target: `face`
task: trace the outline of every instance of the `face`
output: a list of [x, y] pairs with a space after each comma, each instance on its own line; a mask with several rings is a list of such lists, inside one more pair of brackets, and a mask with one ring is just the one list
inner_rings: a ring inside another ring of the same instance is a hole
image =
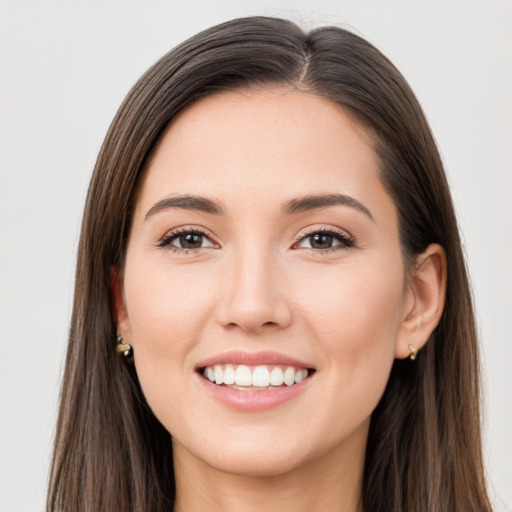
[[274, 476], [332, 456], [360, 457], [365, 445], [369, 419], [386, 386], [391, 366], [402, 344], [402, 324], [410, 304], [404, 273], [395, 207], [379, 178], [378, 162], [365, 134], [339, 107], [326, 100], [300, 92], [281, 89], [225, 93], [198, 101], [180, 114], [163, 135], [146, 170], [137, 201], [117, 303], [118, 331], [134, 348], [136, 368], [145, 397], [156, 416], [172, 435], [176, 457], [190, 458], [226, 472]]

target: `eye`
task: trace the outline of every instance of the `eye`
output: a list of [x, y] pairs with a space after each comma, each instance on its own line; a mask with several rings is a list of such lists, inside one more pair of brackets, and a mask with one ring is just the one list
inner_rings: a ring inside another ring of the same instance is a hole
[[332, 247], [336, 240], [332, 235], [325, 233], [316, 233], [308, 236], [306, 240], [307, 240], [311, 248], [316, 249], [327, 249]]
[[158, 244], [159, 247], [168, 247], [171, 251], [182, 252], [195, 251], [203, 248], [214, 247], [216, 246], [208, 236], [203, 232], [197, 229], [183, 228], [179, 228], [166, 234]]
[[353, 247], [355, 244], [354, 240], [346, 233], [341, 230], [325, 229], [314, 229], [316, 230], [302, 236], [293, 247], [294, 249], [299, 248], [303, 248], [313, 250], [316, 252], [322, 252], [331, 251]]

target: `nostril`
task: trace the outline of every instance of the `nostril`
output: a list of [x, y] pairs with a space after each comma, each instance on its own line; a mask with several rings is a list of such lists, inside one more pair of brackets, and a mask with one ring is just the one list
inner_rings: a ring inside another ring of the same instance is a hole
[[250, 283], [244, 285], [242, 276], [238, 276], [236, 281], [241, 281], [231, 295], [233, 295], [219, 302], [215, 315], [218, 322], [226, 329], [231, 331], [239, 329], [245, 332], [258, 333], [287, 328], [290, 324], [292, 315], [289, 305], [279, 293], [274, 290], [271, 284], [263, 284], [261, 279], [256, 283], [252, 277]]
[[250, 318], [246, 319], [242, 319], [238, 322], [232, 322], [228, 323], [223, 326], [229, 330], [233, 330], [240, 329], [245, 332], [251, 332], [256, 333], [265, 331], [273, 329], [279, 329], [279, 325], [277, 322], [269, 321], [262, 323], [257, 322]]

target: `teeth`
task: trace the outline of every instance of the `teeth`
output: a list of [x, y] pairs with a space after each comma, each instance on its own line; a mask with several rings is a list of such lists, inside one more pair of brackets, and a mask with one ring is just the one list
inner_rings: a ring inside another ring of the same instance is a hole
[[273, 386], [280, 386], [283, 384], [284, 380], [283, 372], [281, 368], [279, 367], [274, 367], [270, 373], [270, 384]]
[[214, 371], [215, 383], [218, 385], [220, 385], [224, 383], [224, 375], [222, 369], [219, 365], [215, 365], [214, 367]]
[[244, 365], [239, 365], [235, 373], [235, 381], [236, 385], [241, 386], [252, 386], [252, 375], [251, 371], [248, 367]]
[[266, 366], [257, 366], [254, 370], [252, 374], [252, 385], [259, 387], [268, 387], [270, 382], [270, 374]]
[[299, 383], [307, 377], [307, 370], [303, 369], [304, 370], [300, 370], [295, 373], [295, 383]]
[[284, 373], [284, 383], [288, 386], [292, 386], [295, 382], [295, 369], [292, 367], [287, 367]]
[[224, 370], [224, 383], [227, 385], [231, 385], [235, 383], [235, 371], [232, 364], [227, 364]]
[[222, 365], [218, 364], [213, 366], [206, 367], [203, 371], [204, 377], [218, 385], [222, 385], [247, 387], [268, 388], [269, 386], [276, 387], [285, 385], [290, 386], [303, 381], [308, 375], [308, 370], [304, 368], [286, 367], [277, 366], [273, 367], [261, 366], [251, 367], [244, 365], [234, 365], [230, 364]]

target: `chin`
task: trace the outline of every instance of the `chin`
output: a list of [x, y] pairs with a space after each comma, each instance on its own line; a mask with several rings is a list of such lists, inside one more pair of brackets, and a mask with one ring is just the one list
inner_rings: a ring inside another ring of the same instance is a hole
[[262, 448], [258, 453], [254, 453], [236, 454], [236, 456], [219, 459], [216, 457], [209, 461], [209, 465], [222, 472], [234, 475], [250, 477], [275, 477], [284, 475], [292, 472], [301, 467], [303, 462], [302, 457], [292, 454], [282, 454], [276, 455], [270, 450], [264, 452]]
[[211, 430], [207, 439], [202, 436], [188, 436], [184, 438], [173, 436], [173, 444], [174, 454], [184, 461], [195, 459], [195, 464], [208, 466], [213, 469], [229, 474], [251, 477], [271, 477], [289, 473], [304, 463], [306, 452], [302, 438], [293, 439], [291, 435], [283, 442], [284, 431], [281, 427], [275, 435], [268, 435], [272, 432], [263, 433], [251, 428], [245, 435], [241, 435], [242, 425], [231, 429], [227, 429], [217, 435]]

